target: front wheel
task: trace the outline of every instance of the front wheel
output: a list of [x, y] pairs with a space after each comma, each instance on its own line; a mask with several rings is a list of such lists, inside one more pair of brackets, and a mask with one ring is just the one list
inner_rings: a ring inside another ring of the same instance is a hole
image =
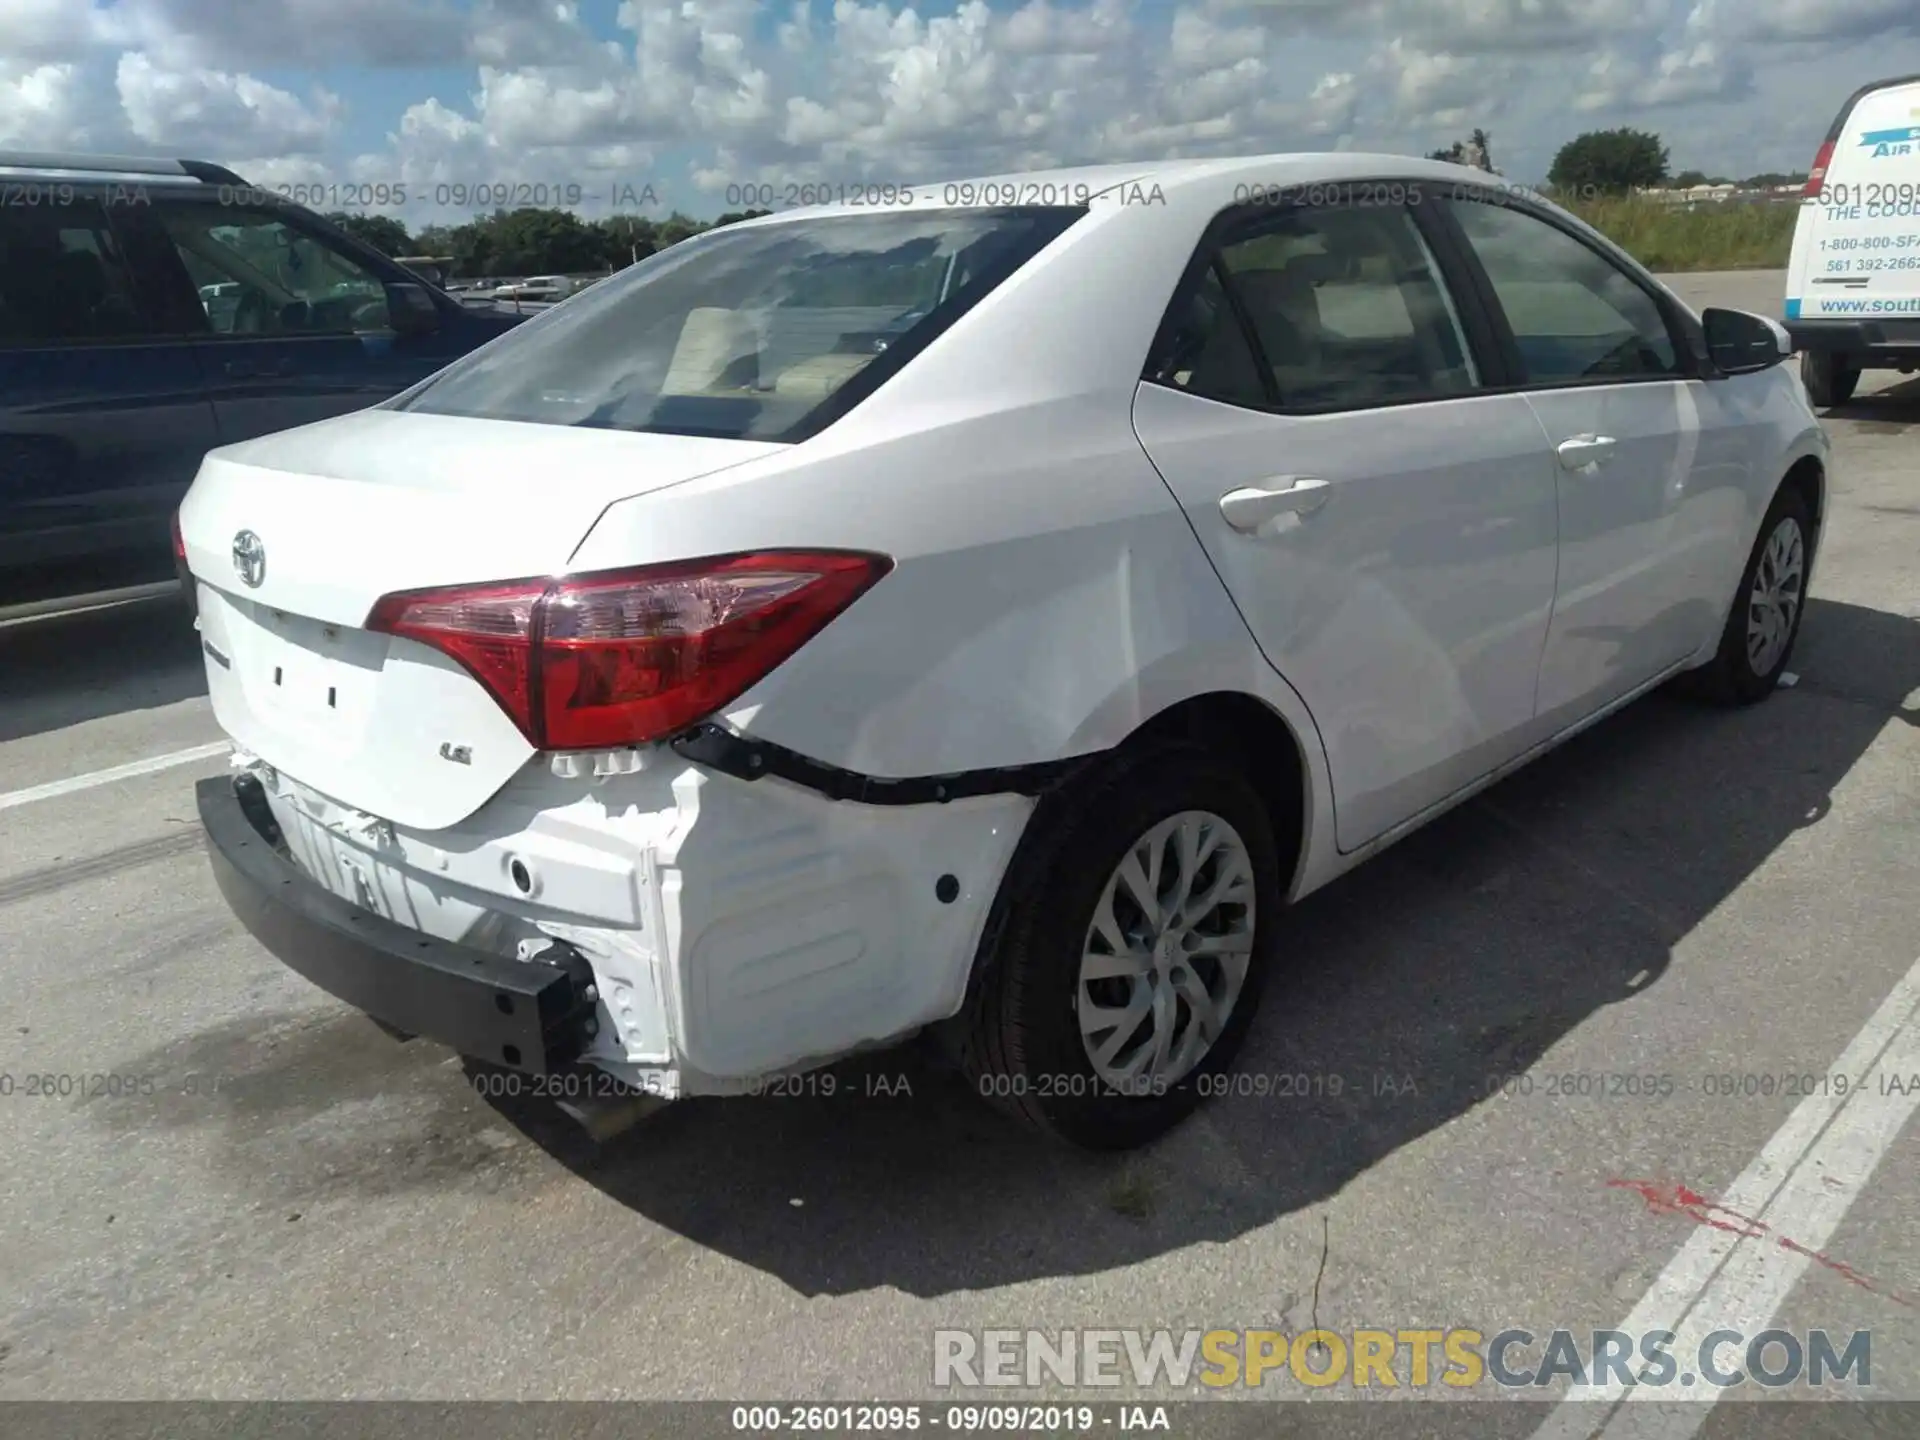
[[1004, 918], [966, 1017], [961, 1060], [979, 1095], [1043, 1130], [1088, 1149], [1114, 1150], [1144, 1145], [1174, 1127], [1195, 1108], [1244, 1041], [1269, 967], [1282, 902], [1277, 849], [1266, 806], [1238, 768], [1203, 751], [1183, 745], [1158, 748], [1118, 763], [1034, 820], [1045, 827], [1003, 902]]
[[1788, 485], [1777, 494], [1763, 522], [1736, 594], [1714, 660], [1687, 677], [1689, 688], [1704, 698], [1730, 705], [1753, 704], [1773, 691], [1792, 653], [1802, 619], [1813, 525], [1807, 502], [1798, 489]]
[[1826, 409], [1844, 405], [1852, 398], [1862, 374], [1862, 367], [1841, 353], [1828, 351], [1809, 351], [1803, 353], [1801, 366], [1803, 379], [1811, 401], [1817, 408]]

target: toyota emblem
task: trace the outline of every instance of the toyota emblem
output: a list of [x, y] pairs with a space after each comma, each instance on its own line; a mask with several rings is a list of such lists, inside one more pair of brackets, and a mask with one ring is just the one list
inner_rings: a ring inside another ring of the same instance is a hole
[[266, 556], [264, 544], [253, 531], [243, 529], [236, 534], [232, 543], [231, 554], [236, 572], [246, 585], [256, 588], [262, 584], [266, 573]]

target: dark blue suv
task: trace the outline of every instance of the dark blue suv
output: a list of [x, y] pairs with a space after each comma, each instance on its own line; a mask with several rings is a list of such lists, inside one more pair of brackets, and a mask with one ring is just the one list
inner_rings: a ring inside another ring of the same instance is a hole
[[368, 406], [417, 382], [520, 320], [508, 311], [468, 307], [312, 213], [205, 162], [0, 152], [0, 579], [61, 562], [168, 560], [168, 525], [206, 450]]

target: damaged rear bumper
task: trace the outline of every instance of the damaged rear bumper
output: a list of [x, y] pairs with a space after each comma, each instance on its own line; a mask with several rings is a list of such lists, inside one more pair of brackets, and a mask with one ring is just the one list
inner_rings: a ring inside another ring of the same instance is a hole
[[584, 769], [570, 756], [530, 766], [458, 826], [423, 831], [358, 811], [243, 751], [234, 757], [242, 780], [211, 782], [200, 793], [223, 891], [248, 928], [293, 969], [396, 1030], [429, 1036], [472, 1056], [525, 1070], [586, 1065], [649, 1097], [752, 1093], [764, 1081], [897, 1041], [959, 1010], [993, 899], [1035, 801], [1017, 793], [974, 794], [935, 803], [866, 803], [829, 797], [776, 774], [740, 779], [658, 746]]
[[507, 958], [424, 934], [360, 908], [322, 888], [290, 859], [257, 778], [244, 775], [203, 780], [195, 790], [216, 884], [236, 917], [275, 956], [309, 981], [395, 1030], [440, 1041], [461, 1053], [538, 1076], [568, 1067], [581, 1056], [596, 1025], [594, 975], [585, 958], [560, 945], [533, 962]]

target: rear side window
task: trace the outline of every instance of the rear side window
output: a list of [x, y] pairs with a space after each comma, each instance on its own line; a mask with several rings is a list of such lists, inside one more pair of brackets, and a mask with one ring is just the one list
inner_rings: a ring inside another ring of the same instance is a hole
[[1353, 409], [1462, 395], [1474, 391], [1479, 381], [1459, 319], [1419, 229], [1404, 208], [1380, 207], [1291, 210], [1261, 219], [1256, 229], [1227, 239], [1202, 277], [1171, 309], [1157, 339], [1145, 378], [1224, 402], [1302, 411]]
[[0, 207], [0, 344], [70, 343], [136, 337], [149, 330], [136, 299], [132, 277], [108, 220], [104, 205], [78, 198], [66, 204], [39, 204]]
[[451, 366], [391, 405], [402, 410], [552, 424], [777, 441], [803, 439], [878, 384], [1081, 215], [1076, 208], [881, 213], [810, 219], [715, 231], [675, 246], [565, 302]]
[[1472, 391], [1476, 382], [1462, 329], [1413, 217], [1402, 208], [1370, 206], [1287, 212], [1264, 224], [1258, 233], [1223, 247], [1220, 260], [1247, 313], [1283, 408], [1352, 408], [1458, 395]]
[[1485, 271], [1511, 329], [1530, 384], [1556, 384], [1676, 376], [1683, 372], [1664, 314], [1649, 293], [1599, 252], [1549, 222], [1497, 202], [1460, 202], [1452, 207], [1468, 242]]
[[1226, 403], [1262, 408], [1270, 401], [1268, 389], [1246, 334], [1227, 297], [1217, 261], [1207, 267], [1198, 284], [1190, 288], [1165, 319], [1146, 377], [1153, 382]]

